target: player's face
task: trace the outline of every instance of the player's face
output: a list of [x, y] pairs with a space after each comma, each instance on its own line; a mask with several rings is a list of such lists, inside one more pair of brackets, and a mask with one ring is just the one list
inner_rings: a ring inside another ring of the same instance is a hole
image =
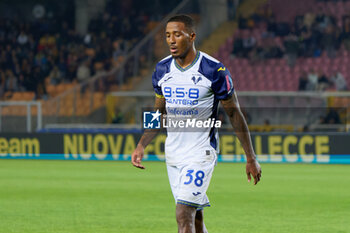
[[193, 44], [195, 37], [195, 32], [189, 32], [191, 31], [186, 28], [184, 23], [180, 22], [169, 22], [166, 27], [166, 40], [168, 45], [170, 49], [171, 55], [175, 58], [185, 58], [189, 51], [193, 46]]

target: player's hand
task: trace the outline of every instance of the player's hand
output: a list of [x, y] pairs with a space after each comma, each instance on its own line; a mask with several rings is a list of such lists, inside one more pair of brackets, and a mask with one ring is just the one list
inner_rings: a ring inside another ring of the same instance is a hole
[[141, 163], [142, 159], [144, 155], [144, 149], [141, 145], [137, 145], [137, 146], [133, 153], [132, 154], [131, 159], [133, 166], [134, 166], [141, 169], [145, 169], [145, 168]]
[[249, 183], [251, 180], [251, 176], [253, 176], [254, 180], [254, 185], [255, 185], [260, 181], [262, 172], [260, 165], [257, 160], [254, 159], [248, 160], [246, 166], [246, 172], [248, 180]]

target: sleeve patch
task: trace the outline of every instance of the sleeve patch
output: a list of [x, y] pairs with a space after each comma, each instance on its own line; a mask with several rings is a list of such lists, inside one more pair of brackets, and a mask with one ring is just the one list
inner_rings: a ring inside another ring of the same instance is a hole
[[232, 81], [232, 80], [229, 76], [229, 75], [224, 76], [226, 77], [227, 91], [228, 93], [232, 91], [232, 86], [233, 88]]

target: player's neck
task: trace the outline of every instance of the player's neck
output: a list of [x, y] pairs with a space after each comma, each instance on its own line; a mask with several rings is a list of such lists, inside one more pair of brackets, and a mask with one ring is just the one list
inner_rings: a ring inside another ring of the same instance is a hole
[[185, 68], [191, 64], [192, 64], [192, 63], [195, 59], [197, 54], [197, 50], [193, 47], [193, 49], [192, 47], [188, 53], [187, 53], [185, 57], [181, 58], [176, 58], [176, 60], [177, 64], [181, 66], [183, 68]]

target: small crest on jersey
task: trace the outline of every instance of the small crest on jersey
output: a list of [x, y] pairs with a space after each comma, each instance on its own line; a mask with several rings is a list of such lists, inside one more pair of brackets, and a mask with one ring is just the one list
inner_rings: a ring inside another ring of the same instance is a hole
[[200, 77], [200, 76], [196, 78], [194, 75], [191, 80], [192, 80], [194, 84], [196, 84], [203, 79]]

